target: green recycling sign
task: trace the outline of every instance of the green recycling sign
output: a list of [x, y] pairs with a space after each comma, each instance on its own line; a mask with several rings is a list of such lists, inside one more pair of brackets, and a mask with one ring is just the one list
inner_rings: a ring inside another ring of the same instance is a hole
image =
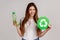
[[40, 17], [37, 21], [37, 27], [41, 30], [46, 30], [48, 28], [49, 20], [47, 17], [43, 16], [44, 17]]

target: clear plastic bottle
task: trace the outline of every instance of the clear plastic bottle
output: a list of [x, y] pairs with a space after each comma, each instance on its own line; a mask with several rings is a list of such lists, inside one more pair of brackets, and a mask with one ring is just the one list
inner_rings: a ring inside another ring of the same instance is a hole
[[13, 12], [12, 13], [13, 25], [16, 25], [17, 21], [16, 23], [16, 14], [17, 13]]

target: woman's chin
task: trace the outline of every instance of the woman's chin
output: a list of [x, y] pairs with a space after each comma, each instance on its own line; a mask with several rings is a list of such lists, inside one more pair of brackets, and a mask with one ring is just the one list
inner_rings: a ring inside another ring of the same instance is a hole
[[32, 18], [34, 15], [31, 15]]

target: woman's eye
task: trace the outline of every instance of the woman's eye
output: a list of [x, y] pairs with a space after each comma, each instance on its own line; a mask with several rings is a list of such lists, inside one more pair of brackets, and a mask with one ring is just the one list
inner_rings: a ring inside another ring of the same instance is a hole
[[34, 8], [33, 10], [35, 10]]

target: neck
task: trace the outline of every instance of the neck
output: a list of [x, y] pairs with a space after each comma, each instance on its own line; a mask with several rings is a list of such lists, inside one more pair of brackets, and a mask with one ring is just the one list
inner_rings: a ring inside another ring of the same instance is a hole
[[32, 15], [29, 19], [33, 19]]

